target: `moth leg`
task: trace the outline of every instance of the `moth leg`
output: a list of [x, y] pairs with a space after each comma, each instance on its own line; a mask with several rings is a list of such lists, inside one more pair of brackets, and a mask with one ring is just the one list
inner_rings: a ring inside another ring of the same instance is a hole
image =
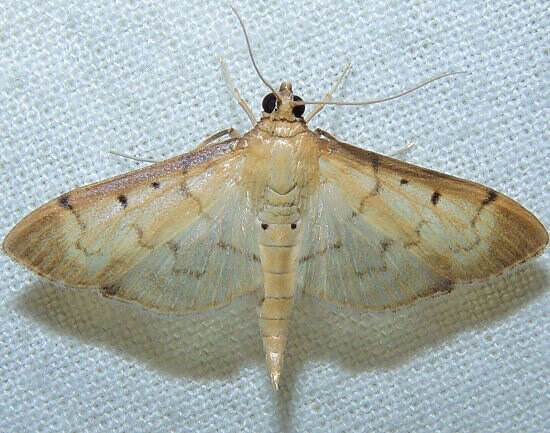
[[[404, 147], [397, 150], [389, 154], [388, 155], [388, 156], [393, 157], [397, 157], [413, 148], [417, 144], [414, 142], [408, 142]], [[320, 137], [324, 137], [334, 141], [342, 143], [342, 140], [340, 140], [331, 134], [319, 128], [317, 128], [314, 132], [320, 136]]]
[[411, 149], [416, 146], [416, 143], [414, 142], [409, 142], [403, 147], [389, 154], [388, 155], [388, 156], [393, 157], [398, 157], [404, 153], [409, 151]]
[[202, 148], [212, 143], [225, 136], [229, 136], [232, 139], [240, 138], [241, 134], [237, 130], [233, 128], [227, 128], [216, 133], [208, 137], [199, 143], [196, 149]]
[[334, 136], [328, 132], [319, 128], [318, 128], [313, 131], [321, 137], [324, 137], [334, 141], [342, 143], [342, 141], [338, 139]]
[[137, 157], [112, 150], [109, 150], [108, 153], [121, 157], [133, 160], [140, 162], [144, 162], [153, 163], [159, 162], [159, 161], [151, 159]]
[[232, 90], [232, 92], [238, 103], [245, 111], [251, 121], [253, 126], [255, 126], [257, 122], [254, 115], [252, 111], [244, 99], [240, 95], [239, 91], [235, 86], [232, 80], [226, 65], [222, 58], [220, 56], [219, 59], [226, 79], [228, 83]]
[[[337, 81], [325, 96], [323, 99], [325, 101], [330, 101], [333, 97], [332, 93], [335, 92], [338, 87], [341, 83], [345, 75], [351, 66], [351, 62], [348, 62], [345, 66]], [[309, 122], [312, 118], [324, 108], [326, 104], [318, 104], [305, 118], [305, 123]]]

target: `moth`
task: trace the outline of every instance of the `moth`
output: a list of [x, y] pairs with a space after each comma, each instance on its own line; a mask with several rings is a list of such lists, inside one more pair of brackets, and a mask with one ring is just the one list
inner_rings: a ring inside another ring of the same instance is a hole
[[[264, 79], [257, 68], [242, 20], [237, 16], [243, 28], [253, 64], [261, 79], [272, 91], [262, 100], [263, 111], [259, 122], [233, 85], [233, 92], [254, 125], [244, 136], [229, 128], [210, 137], [191, 152], [122, 175], [70, 191], [36, 209], [20, 221], [5, 238], [2, 248], [12, 259], [45, 278], [76, 287], [97, 288], [103, 296], [136, 303], [145, 308], [165, 312], [182, 313], [220, 307], [243, 295], [258, 295], [258, 319], [269, 373], [274, 390], [279, 386], [293, 303], [300, 295], [317, 297], [348, 307], [363, 310], [392, 310], [426, 297], [449, 292], [458, 284], [488, 278], [541, 253], [548, 241], [548, 233], [536, 217], [512, 199], [485, 186], [400, 161], [344, 143], [323, 130], [309, 130], [307, 123], [326, 103], [333, 103], [331, 90], [322, 102], [307, 102], [294, 94], [290, 83], [284, 81], [277, 91]], [[318, 104], [304, 119], [305, 104]], [[408, 93], [414, 88], [395, 96], [366, 102], [378, 102]]]

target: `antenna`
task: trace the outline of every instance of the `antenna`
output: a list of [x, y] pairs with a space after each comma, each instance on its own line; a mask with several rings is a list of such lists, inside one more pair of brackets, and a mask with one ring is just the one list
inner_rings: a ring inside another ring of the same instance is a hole
[[413, 87], [395, 94], [384, 97], [361, 101], [334, 101], [330, 100], [312, 101], [294, 101], [294, 105], [318, 104], [321, 105], [329, 104], [334, 105], [368, 105], [392, 100], [410, 93], [433, 82], [452, 75], [469, 73], [465, 71], [451, 71], [436, 76], [424, 81]]
[[274, 93], [279, 100], [281, 98], [273, 87], [262, 75], [255, 61], [251, 46], [245, 26], [241, 18], [234, 7], [230, 5], [231, 9], [235, 14], [242, 28], [245, 38], [249, 53], [252, 62], [255, 70], [260, 78], [269, 89]]

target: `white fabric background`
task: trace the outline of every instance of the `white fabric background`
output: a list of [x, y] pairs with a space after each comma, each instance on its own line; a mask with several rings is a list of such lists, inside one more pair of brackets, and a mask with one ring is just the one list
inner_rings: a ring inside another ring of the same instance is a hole
[[[103, 299], [91, 292], [54, 288], [1, 255], [0, 322], [0, 431], [5, 432], [242, 431], [541, 432], [549, 429], [550, 325], [550, 262], [548, 252], [527, 267], [474, 288], [469, 288], [390, 314], [359, 314], [304, 300], [296, 306], [281, 393], [272, 393], [265, 367], [254, 302], [244, 302], [213, 313], [180, 317], [154, 315]], [[349, 100], [385, 95], [454, 68], [471, 73], [444, 80], [398, 100], [377, 106], [326, 108], [312, 123], [353, 144], [387, 153], [413, 140], [418, 146], [406, 156], [409, 161], [489, 185], [521, 202], [550, 227], [550, 137], [549, 14], [547, 2], [502, 0], [490, 2], [387, 1], [328, 1], [235, 3], [248, 27], [259, 65], [272, 84], [291, 79], [298, 95], [320, 98], [349, 59], [354, 65], [336, 97]], [[212, 132], [231, 126], [245, 132], [251, 125], [231, 96], [216, 58], [224, 56], [236, 84], [257, 114], [266, 90], [251, 67], [241, 31], [227, 5], [214, 2], [155, 1], [8, 0], [0, 7], [0, 49], [1, 237], [29, 211], [66, 190], [136, 168], [141, 164], [106, 154], [109, 149], [158, 160], [187, 151]]]

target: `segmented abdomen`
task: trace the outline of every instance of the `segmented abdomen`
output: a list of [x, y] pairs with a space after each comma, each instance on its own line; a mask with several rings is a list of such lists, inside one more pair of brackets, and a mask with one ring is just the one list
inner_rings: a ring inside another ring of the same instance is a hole
[[283, 363], [284, 352], [288, 335], [289, 321], [295, 290], [297, 256], [299, 248], [300, 232], [297, 223], [283, 224], [272, 224], [262, 223], [259, 235], [259, 247], [264, 279], [264, 297], [259, 308], [258, 314], [267, 365], [274, 389], [278, 389], [278, 385]]

